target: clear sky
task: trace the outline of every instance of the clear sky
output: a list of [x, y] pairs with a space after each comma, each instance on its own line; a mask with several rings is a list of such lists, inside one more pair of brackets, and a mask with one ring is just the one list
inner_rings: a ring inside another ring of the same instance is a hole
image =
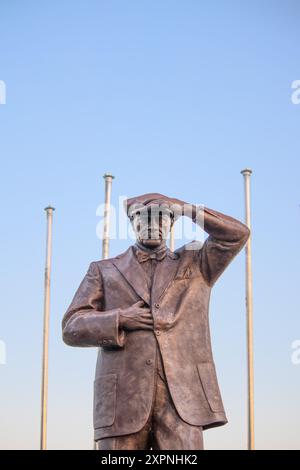
[[[114, 174], [113, 201], [115, 205], [120, 195], [131, 196], [147, 192], [159, 192], [191, 202], [201, 203], [242, 220], [244, 213], [242, 168], [253, 168], [252, 190], [255, 363], [256, 448], [300, 449], [299, 414], [300, 365], [292, 362], [292, 343], [300, 338], [299, 261], [300, 203], [299, 184], [299, 138], [300, 106], [292, 103], [292, 81], [299, 79], [300, 5], [296, 0], [232, 1], [163, 0], [33, 1], [2, 0], [0, 4], [0, 79], [6, 83], [6, 104], [0, 105], [1, 207], [1, 308], [0, 339], [6, 350], [6, 364], [1, 364], [0, 448], [39, 448], [39, 433], [44, 264], [46, 223], [44, 207], [50, 203], [57, 207], [54, 214], [49, 371], [49, 402], [48, 447], [64, 449], [92, 447], [92, 395], [96, 350], [66, 347], [61, 339], [61, 319], [90, 262], [101, 258], [101, 241], [96, 237], [97, 206], [104, 201], [103, 175], [106, 171]], [[205, 444], [208, 449], [242, 449], [246, 447], [246, 348], [244, 252], [241, 252], [214, 287], [210, 308], [213, 349], [224, 403], [229, 421], [226, 426], [205, 432]], [[110, 256], [123, 252], [132, 240], [111, 241]]]

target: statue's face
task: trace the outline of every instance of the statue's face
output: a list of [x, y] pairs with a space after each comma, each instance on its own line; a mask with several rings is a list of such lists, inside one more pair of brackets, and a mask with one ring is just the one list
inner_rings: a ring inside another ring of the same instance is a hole
[[136, 212], [131, 218], [132, 225], [136, 235], [137, 240], [147, 247], [155, 247], [160, 245], [163, 240], [166, 240], [172, 224], [173, 222], [173, 218], [172, 213], [168, 210], [159, 210], [152, 207], [150, 208], [144, 208]]

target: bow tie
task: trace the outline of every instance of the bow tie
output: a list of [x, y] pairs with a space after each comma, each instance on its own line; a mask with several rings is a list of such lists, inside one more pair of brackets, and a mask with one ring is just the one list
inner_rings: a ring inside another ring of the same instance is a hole
[[159, 251], [160, 252], [148, 252], [138, 249], [136, 249], [136, 256], [139, 262], [142, 263], [147, 261], [151, 259], [151, 260], [154, 259], [158, 261], [160, 261], [164, 259], [167, 253], [167, 249]]

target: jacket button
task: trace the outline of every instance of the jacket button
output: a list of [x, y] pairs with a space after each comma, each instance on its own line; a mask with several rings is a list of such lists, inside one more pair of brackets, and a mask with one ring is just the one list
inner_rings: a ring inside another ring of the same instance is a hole
[[150, 359], [147, 359], [146, 364], [148, 365], [150, 365], [154, 362]]
[[155, 303], [155, 308], [159, 309], [160, 305], [159, 303]]
[[158, 337], [159, 336], [161, 332], [158, 330], [156, 330], [155, 333]]

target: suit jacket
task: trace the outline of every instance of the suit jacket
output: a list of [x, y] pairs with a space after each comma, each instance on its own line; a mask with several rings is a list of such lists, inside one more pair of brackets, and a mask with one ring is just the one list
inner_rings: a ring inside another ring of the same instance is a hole
[[[205, 207], [204, 225], [209, 235], [201, 247], [188, 244], [175, 251], [177, 257], [166, 257], [157, 264], [151, 290], [144, 270], [136, 258], [132, 246], [115, 258], [92, 262], [63, 319], [63, 340], [71, 346], [100, 346], [94, 384], [94, 419], [95, 439], [116, 435], [130, 434], [139, 431], [148, 419], [153, 400], [156, 354], [159, 346], [171, 396], [179, 416], [187, 423], [207, 428], [225, 424], [227, 421], [218, 384], [211, 346], [208, 315], [211, 288], [224, 270], [245, 244], [250, 234], [248, 227], [235, 219]], [[141, 298], [150, 306], [154, 321], [154, 330], [123, 331], [119, 327], [120, 310], [129, 307]]]

